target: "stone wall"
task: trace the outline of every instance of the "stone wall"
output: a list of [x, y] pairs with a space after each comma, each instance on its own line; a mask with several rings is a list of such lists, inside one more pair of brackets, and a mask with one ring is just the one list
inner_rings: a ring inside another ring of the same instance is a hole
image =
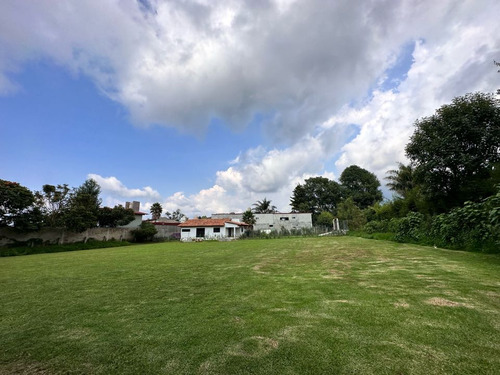
[[131, 232], [133, 228], [92, 228], [80, 233], [70, 232], [63, 229], [44, 229], [37, 232], [24, 233], [20, 233], [9, 228], [0, 228], [0, 246], [5, 246], [20, 241], [25, 242], [36, 239], [36, 240], [40, 240], [44, 243], [57, 244], [61, 244], [79, 242], [85, 242], [90, 239], [105, 241], [113, 239], [121, 241], [122, 240], [131, 240], [132, 236]]

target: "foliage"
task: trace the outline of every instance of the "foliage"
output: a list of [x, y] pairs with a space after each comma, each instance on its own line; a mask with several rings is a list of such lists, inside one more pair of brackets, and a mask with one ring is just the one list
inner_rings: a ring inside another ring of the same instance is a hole
[[334, 217], [332, 213], [326, 211], [322, 211], [319, 215], [316, 221], [316, 225], [325, 226], [325, 227], [332, 228], [333, 222]]
[[98, 222], [99, 227], [109, 227], [114, 228], [114, 227], [127, 225], [135, 219], [135, 217], [133, 209], [126, 209], [121, 205], [117, 205], [113, 208], [107, 207], [102, 207], [99, 209]]
[[133, 236], [134, 240], [134, 242], [145, 242], [152, 241], [154, 237], [157, 233], [158, 232], [154, 224], [153, 224], [149, 222], [142, 222], [139, 228], [134, 230], [131, 232]]
[[0, 180], [0, 227], [11, 226], [21, 231], [37, 230], [41, 224], [41, 215], [39, 210], [33, 206], [35, 199], [33, 193], [27, 188], [17, 183], [4, 180]]
[[160, 203], [156, 202], [157, 203], [153, 203], [150, 209], [150, 210], [152, 217], [153, 220], [158, 220], [161, 216], [163, 209]]
[[273, 213], [277, 212], [277, 207], [271, 204], [271, 201], [264, 198], [262, 201], [258, 201], [252, 205], [254, 206], [253, 212], [256, 213]]
[[291, 206], [294, 211], [299, 212], [311, 212], [314, 225], [319, 215], [322, 211], [330, 212], [335, 214], [337, 210], [337, 206], [342, 198], [342, 193], [340, 185], [336, 182], [324, 177], [311, 177], [313, 178], [306, 179], [304, 185], [298, 184], [294, 190], [291, 199]]
[[165, 217], [170, 220], [173, 220], [180, 221], [184, 218], [186, 218], [186, 215], [183, 214], [180, 210], [181, 209], [177, 209], [171, 213], [168, 210], [165, 214]]
[[399, 242], [418, 242], [423, 239], [425, 235], [422, 227], [424, 223], [424, 217], [421, 213], [415, 212], [411, 212], [406, 216], [399, 220], [395, 236], [395, 240]]
[[252, 226], [255, 225], [256, 221], [255, 217], [253, 213], [250, 209], [248, 209], [243, 213], [242, 220], [243, 222]]
[[382, 193], [379, 188], [380, 186], [380, 182], [374, 174], [356, 165], [351, 165], [343, 171], [339, 179], [344, 190], [344, 197], [351, 197], [357, 207], [364, 209], [378, 202], [382, 201], [383, 198]]
[[354, 230], [360, 229], [366, 222], [366, 217], [362, 210], [356, 205], [353, 198], [351, 196], [339, 204], [338, 209], [338, 215], [339, 219], [348, 221], [349, 229]]
[[70, 190], [67, 184], [59, 185], [56, 186], [47, 184], [42, 186], [42, 191], [35, 192], [35, 199], [36, 203], [43, 215], [44, 226], [53, 228], [64, 226], [64, 218], [69, 205]]
[[491, 94], [475, 93], [452, 99], [452, 104], [442, 106], [434, 115], [416, 121], [415, 125], [416, 129], [406, 148], [406, 154], [414, 166], [417, 180], [422, 187], [422, 192], [431, 206], [434, 212], [445, 212], [454, 207], [460, 206], [466, 201], [477, 201], [494, 193], [494, 184], [500, 182], [499, 170], [500, 154], [500, 106], [498, 101]]
[[78, 232], [81, 232], [89, 228], [97, 227], [99, 215], [99, 210], [101, 202], [99, 198], [100, 188], [96, 181], [88, 179], [79, 187], [73, 190], [73, 191], [70, 195], [68, 206], [65, 217], [65, 227], [70, 230]]
[[387, 176], [384, 178], [389, 182], [386, 184], [390, 190], [394, 191], [397, 195], [405, 199], [411, 191], [416, 187], [415, 175], [413, 165], [405, 165], [402, 163], [398, 163], [398, 169], [392, 170], [387, 171]]

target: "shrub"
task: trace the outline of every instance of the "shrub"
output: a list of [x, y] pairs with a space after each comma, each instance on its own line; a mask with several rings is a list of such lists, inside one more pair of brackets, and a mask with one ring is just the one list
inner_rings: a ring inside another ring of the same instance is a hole
[[415, 212], [411, 212], [406, 216], [398, 221], [395, 237], [395, 240], [399, 242], [418, 242], [425, 237], [425, 231], [423, 227], [424, 221], [424, 215]]
[[131, 232], [133, 236], [134, 240], [134, 242], [145, 242], [152, 241], [154, 237], [157, 233], [157, 229], [156, 228], [152, 223], [146, 222], [142, 222], [139, 228], [134, 230]]

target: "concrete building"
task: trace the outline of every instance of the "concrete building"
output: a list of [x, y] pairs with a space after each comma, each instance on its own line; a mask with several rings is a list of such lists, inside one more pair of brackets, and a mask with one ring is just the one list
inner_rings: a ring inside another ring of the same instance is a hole
[[[254, 215], [256, 222], [252, 229], [256, 230], [267, 231], [267, 232], [284, 229], [288, 230], [297, 229], [312, 228], [312, 213], [272, 213], [266, 214], [258, 213], [254, 213]], [[220, 219], [224, 218], [234, 220], [242, 221], [243, 213], [219, 213], [211, 215], [213, 219]]]

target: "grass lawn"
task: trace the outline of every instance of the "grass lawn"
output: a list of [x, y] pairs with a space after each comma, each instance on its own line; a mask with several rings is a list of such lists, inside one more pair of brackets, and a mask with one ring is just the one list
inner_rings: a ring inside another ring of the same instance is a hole
[[355, 374], [500, 374], [500, 256], [441, 250], [411, 245], [349, 237], [324, 237], [228, 242], [168, 243], [76, 252], [35, 255], [0, 259], [0, 374]]

